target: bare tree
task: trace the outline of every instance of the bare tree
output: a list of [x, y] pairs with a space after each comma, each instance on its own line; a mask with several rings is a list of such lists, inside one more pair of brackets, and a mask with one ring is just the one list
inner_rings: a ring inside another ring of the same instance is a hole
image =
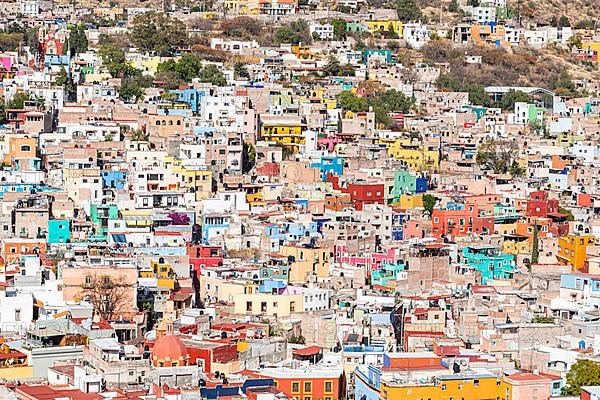
[[523, 168], [518, 164], [519, 146], [517, 142], [513, 140], [501, 139], [492, 139], [485, 142], [479, 147], [476, 158], [477, 163], [488, 169], [492, 170], [496, 174], [502, 174], [509, 173], [514, 176], [522, 176], [525, 172]]
[[117, 277], [113, 277], [106, 274], [101, 275], [95, 274], [96, 275], [86, 277], [85, 282], [82, 286], [82, 297], [92, 304], [94, 315], [98, 315], [102, 320], [111, 320], [129, 309], [131, 305], [128, 302], [131, 297], [131, 293], [134, 289], [133, 285], [127, 281], [124, 275]]

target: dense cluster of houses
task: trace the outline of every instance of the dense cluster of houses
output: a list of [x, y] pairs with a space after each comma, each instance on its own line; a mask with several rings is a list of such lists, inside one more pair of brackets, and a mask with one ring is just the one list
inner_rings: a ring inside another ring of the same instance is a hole
[[[0, 3], [1, 27], [18, 22], [37, 29], [34, 41], [0, 54], [0, 97], [4, 106], [0, 137], [0, 397], [11, 399], [236, 399], [359, 400], [599, 398], [600, 387], [580, 386], [575, 398], [567, 374], [581, 360], [600, 361], [600, 89], [595, 81], [573, 81], [584, 97], [566, 97], [541, 87], [485, 87], [485, 95], [496, 101], [519, 92], [523, 96], [507, 109], [474, 105], [466, 92], [442, 91], [435, 83], [449, 66], [421, 61], [404, 65], [392, 48], [368, 44], [359, 50], [353, 37], [338, 38], [332, 21], [314, 21], [309, 26], [314, 42], [274, 46], [214, 34], [209, 47], [246, 60], [244, 77], [229, 63], [215, 63], [227, 84], [218, 86], [194, 78], [174, 90], [156, 79], [135, 102], [123, 100], [124, 78], [111, 76], [97, 48], [99, 37], [127, 32], [127, 18], [148, 11], [143, 8], [100, 7], [86, 12], [125, 21], [117, 26], [86, 29], [88, 49], [73, 55], [66, 50], [69, 25], [85, 12], [71, 3], [24, 0]], [[402, 45], [418, 50], [436, 35], [448, 36], [455, 45], [570, 47], [576, 34], [583, 40], [571, 51], [597, 59], [600, 41], [593, 32], [567, 27], [518, 28], [506, 22], [515, 16], [504, 0], [460, 6], [471, 21], [451, 28], [386, 18], [347, 18], [344, 30], [378, 36], [391, 31]], [[385, 124], [377, 106], [354, 111], [342, 105], [340, 94], [369, 99], [367, 83], [375, 81], [415, 102], [408, 113], [387, 110]], [[289, 18], [301, 13], [296, 2], [225, 0], [231, 13]], [[131, 48], [125, 54], [127, 64], [154, 78], [165, 61], [181, 59], [183, 52], [168, 58]], [[323, 73], [333, 63], [353, 66], [351, 74], [329, 76]], [[76, 86], [72, 91], [56, 80], [65, 74]], [[336, 7], [360, 8], [360, 2], [336, 2]], [[190, 9], [171, 12], [185, 21]], [[481, 63], [478, 57], [465, 55], [464, 63]], [[16, 108], [15, 98], [27, 96]]]

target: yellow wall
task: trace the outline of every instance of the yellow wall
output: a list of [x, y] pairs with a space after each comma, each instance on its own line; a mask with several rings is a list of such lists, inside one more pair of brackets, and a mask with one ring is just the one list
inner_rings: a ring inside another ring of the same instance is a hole
[[329, 277], [329, 250], [322, 248], [317, 248], [313, 249], [294, 246], [282, 246], [279, 252], [281, 255], [288, 256], [293, 256], [296, 260], [290, 265], [289, 282], [294, 283], [307, 283], [307, 277], [314, 271], [318, 277]]
[[418, 194], [420, 195], [401, 195], [399, 200], [400, 201], [394, 204], [394, 205], [403, 209], [407, 209], [414, 208], [423, 207], [423, 200], [422, 195]]
[[4, 368], [0, 368], [0, 379], [14, 379], [33, 378], [33, 366], [24, 366], [22, 367]]
[[370, 33], [380, 32], [381, 31], [388, 32], [391, 25], [396, 33], [401, 37], [403, 33], [403, 22], [396, 20], [375, 20], [373, 21], [366, 21], [367, 29]]
[[528, 240], [521, 241], [505, 240], [503, 246], [503, 252], [509, 254], [515, 255], [522, 254], [526, 254], [530, 253], [529, 242]]
[[[388, 400], [400, 399], [405, 400], [437, 399], [441, 400], [458, 399], [481, 400], [494, 399], [498, 397], [503, 398], [507, 386], [503, 383], [497, 384], [498, 380], [496, 377], [484, 378], [479, 377], [479, 386], [475, 386], [473, 379], [459, 380], [444, 380], [434, 385], [422, 386], [404, 386], [400, 387], [388, 386], [387, 382], [382, 382], [381, 387], [381, 398]], [[442, 388], [445, 384], [445, 389]]]
[[587, 258], [586, 251], [588, 244], [592, 244], [595, 240], [593, 236], [583, 236], [570, 235], [563, 237], [558, 238], [558, 244], [559, 250], [557, 255], [563, 262], [577, 269], [582, 269]]
[[[268, 293], [254, 293], [252, 294], [242, 294], [235, 297], [234, 309], [234, 313], [240, 315], [264, 315], [282, 317], [286, 317], [295, 312], [303, 312], [303, 294], [275, 295]], [[248, 301], [252, 304], [251, 310], [247, 309]], [[266, 308], [264, 312], [261, 305], [266, 302]], [[293, 302], [293, 311], [292, 309]]]

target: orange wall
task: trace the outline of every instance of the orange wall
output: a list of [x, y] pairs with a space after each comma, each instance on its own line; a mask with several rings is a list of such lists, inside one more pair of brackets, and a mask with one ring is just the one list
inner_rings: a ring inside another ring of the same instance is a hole
[[[332, 400], [336, 400], [340, 398], [340, 378], [335, 378], [327, 379], [309, 376], [302, 378], [274, 378], [276, 383], [277, 389], [281, 391], [290, 397], [296, 397], [303, 400], [307, 400], [309, 398], [312, 400], [324, 400], [328, 399]], [[325, 382], [327, 381], [331, 382], [332, 386], [331, 392], [325, 393]], [[292, 387], [293, 383], [298, 383], [300, 391], [292, 391]], [[310, 392], [305, 391], [305, 383], [311, 383], [311, 388]]]

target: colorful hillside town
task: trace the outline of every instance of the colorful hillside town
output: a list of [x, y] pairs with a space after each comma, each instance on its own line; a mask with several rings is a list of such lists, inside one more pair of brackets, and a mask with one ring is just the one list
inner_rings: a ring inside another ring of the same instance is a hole
[[591, 2], [563, 1], [560, 14], [546, 14], [553, 3], [509, 0], [333, 0], [75, 1], [59, 0], [0, 0], [0, 398], [14, 400], [585, 400], [600, 399], [600, 22]]

